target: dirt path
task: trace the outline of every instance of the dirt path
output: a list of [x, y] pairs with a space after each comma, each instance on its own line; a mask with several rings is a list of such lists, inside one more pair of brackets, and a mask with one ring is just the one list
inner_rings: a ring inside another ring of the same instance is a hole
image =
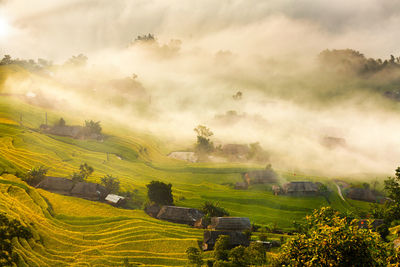
[[340, 186], [336, 183], [335, 182], [336, 187], [337, 187], [340, 198], [344, 201], [346, 201], [343, 196], [342, 193]]

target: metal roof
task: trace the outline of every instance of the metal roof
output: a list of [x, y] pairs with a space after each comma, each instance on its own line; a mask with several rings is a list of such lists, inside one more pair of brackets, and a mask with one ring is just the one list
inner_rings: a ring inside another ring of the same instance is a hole
[[108, 194], [106, 198], [105, 199], [105, 200], [116, 204], [116, 202], [117, 204], [119, 200], [123, 200], [124, 198], [124, 197], [113, 194]]

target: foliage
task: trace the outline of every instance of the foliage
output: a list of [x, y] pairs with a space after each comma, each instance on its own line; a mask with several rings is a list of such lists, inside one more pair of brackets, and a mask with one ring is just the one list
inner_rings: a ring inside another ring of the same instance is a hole
[[160, 205], [173, 205], [172, 184], [167, 184], [163, 182], [159, 181], [151, 181], [150, 183], [146, 185], [146, 186], [148, 190], [148, 198], [153, 202]]
[[353, 220], [349, 222], [347, 218], [342, 216], [331, 208], [324, 207], [319, 210], [315, 210], [312, 215], [306, 217], [306, 224], [307, 232], [296, 235], [285, 244], [283, 246], [274, 264], [277, 266], [287, 265], [294, 266], [350, 266], [356, 263], [360, 266], [381, 266], [385, 265], [387, 249], [379, 235], [370, 229], [359, 229], [357, 220]]
[[[251, 143], [249, 147], [249, 151], [247, 155], [247, 159], [252, 160], [258, 161], [260, 162], [264, 162], [268, 160], [270, 156], [269, 155], [261, 146], [259, 142], [255, 142], [257, 143]], [[272, 170], [272, 168], [268, 168], [271, 170]]]
[[135, 42], [154, 42], [156, 40], [154, 36], [155, 35], [148, 33], [150, 34], [144, 35], [139, 35], [135, 38]]
[[214, 251], [213, 253], [215, 260], [229, 261], [229, 253], [230, 237], [226, 235], [220, 235], [217, 239], [214, 246]]
[[71, 176], [71, 179], [75, 182], [82, 182], [86, 180], [94, 171], [93, 167], [90, 166], [86, 163], [82, 164], [81, 164], [79, 168], [80, 169], [79, 173], [74, 172]]
[[60, 119], [56, 124], [56, 126], [64, 127], [66, 125], [66, 121], [62, 118], [60, 118]]
[[[386, 225], [390, 225], [394, 221], [400, 218], [400, 167], [398, 167], [395, 172], [395, 177], [388, 177], [388, 179], [384, 181], [384, 188], [390, 200], [387, 201], [382, 205], [375, 204], [371, 205], [370, 214], [375, 218], [383, 219]], [[383, 233], [387, 232], [382, 228]]]
[[263, 226], [260, 230], [259, 236], [259, 240], [262, 241], [267, 241], [268, 239], [267, 229], [264, 227]]
[[339, 73], [349, 75], [347, 74], [360, 75], [371, 75], [384, 70], [388, 70], [398, 68], [400, 67], [400, 58], [395, 58], [392, 54], [389, 60], [373, 59], [371, 58], [367, 59], [364, 55], [357, 51], [350, 49], [345, 49], [339, 50], [333, 49], [335, 50], [325, 50], [321, 52], [319, 56], [319, 60], [322, 66], [327, 70], [333, 71]]
[[35, 186], [41, 182], [45, 177], [49, 169], [41, 165], [42, 166], [32, 168], [30, 171], [28, 171], [25, 181], [29, 184]]
[[15, 261], [12, 256], [13, 250], [12, 239], [16, 237], [27, 239], [31, 238], [32, 236], [30, 229], [22, 225], [19, 221], [15, 220], [9, 220], [4, 214], [0, 213], [0, 266], [11, 265]]
[[219, 203], [214, 203], [210, 201], [205, 201], [201, 208], [201, 210], [205, 216], [210, 217], [220, 217], [229, 216], [229, 212], [227, 211], [223, 208], [219, 206]]
[[107, 175], [101, 178], [101, 182], [107, 190], [108, 194], [113, 193], [111, 194], [115, 194], [119, 192], [120, 186], [120, 182], [118, 178], [112, 176], [107, 174]]
[[77, 55], [79, 56], [73, 56], [69, 59], [67, 61], [65, 64], [66, 65], [77, 67], [84, 67], [87, 63], [88, 58], [84, 55], [82, 54]]
[[84, 129], [85, 135], [89, 135], [94, 134], [100, 135], [102, 130], [102, 128], [99, 121], [96, 122], [92, 120], [88, 121], [86, 119]]
[[203, 260], [203, 256], [198, 248], [193, 247], [189, 247], [186, 251], [187, 257], [188, 257], [189, 263], [194, 264], [198, 266], [202, 266], [204, 262]]
[[213, 151], [214, 147], [212, 141], [211, 143], [210, 138], [213, 134], [213, 133], [210, 129], [205, 126], [201, 125], [198, 125], [194, 130], [197, 134], [197, 141], [195, 149], [200, 154], [208, 153], [212, 151]]

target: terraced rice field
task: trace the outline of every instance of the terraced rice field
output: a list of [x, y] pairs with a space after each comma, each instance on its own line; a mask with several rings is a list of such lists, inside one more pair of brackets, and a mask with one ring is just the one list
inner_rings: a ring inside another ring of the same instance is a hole
[[[20, 266], [120, 266], [126, 258], [132, 263], [159, 266], [167, 265], [172, 266], [183, 265], [187, 264], [185, 251], [188, 246], [197, 246], [197, 242], [202, 236], [202, 231], [185, 226], [156, 220], [147, 216], [141, 211], [123, 210], [114, 208], [108, 205], [74, 198], [62, 196], [31, 188], [13, 176], [7, 175], [0, 178], [0, 210], [9, 216], [20, 220], [34, 230], [34, 237], [29, 240], [19, 239], [13, 241], [20, 256]], [[55, 203], [54, 208], [48, 203]]]

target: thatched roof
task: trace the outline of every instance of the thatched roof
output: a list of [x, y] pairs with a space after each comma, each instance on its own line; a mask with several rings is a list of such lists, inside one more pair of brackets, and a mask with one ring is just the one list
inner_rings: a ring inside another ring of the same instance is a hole
[[237, 155], [245, 155], [249, 152], [249, 148], [248, 145], [244, 144], [227, 144], [222, 147], [222, 151], [224, 154]]
[[252, 184], [256, 184], [273, 183], [277, 182], [277, 176], [275, 172], [271, 169], [266, 169], [264, 170], [258, 170], [250, 171], [244, 174], [244, 178], [250, 180], [248, 181]]
[[209, 228], [217, 230], [235, 230], [239, 231], [248, 230], [251, 228], [251, 224], [249, 218], [245, 217], [212, 217], [211, 219], [211, 223], [209, 226]]
[[71, 195], [91, 200], [98, 200], [102, 198], [106, 195], [107, 190], [102, 186], [98, 184], [93, 183], [81, 182], [77, 182], [71, 191]]
[[216, 241], [220, 235], [226, 235], [230, 237], [230, 241], [229, 244], [232, 248], [233, 247], [240, 245], [248, 246], [250, 242], [248, 238], [245, 233], [238, 231], [214, 231], [206, 230], [204, 231], [203, 240], [203, 250], [209, 250], [213, 249], [214, 246]]
[[65, 178], [57, 177], [51, 177], [47, 176], [43, 181], [39, 183], [36, 187], [55, 192], [67, 194], [71, 191], [74, 185], [73, 181], [69, 179]]
[[84, 131], [82, 126], [54, 126], [46, 130], [48, 133], [61, 136], [66, 136], [74, 138], [82, 138], [84, 134]]
[[283, 185], [283, 189], [285, 193], [289, 194], [294, 193], [316, 193], [320, 190], [318, 190], [318, 186], [315, 183], [311, 182], [301, 181], [298, 181], [294, 182], [290, 182]]
[[198, 220], [204, 216], [204, 214], [198, 210], [193, 208], [180, 207], [172, 206], [163, 206], [159, 212], [157, 216], [158, 219], [160, 219], [178, 223], [180, 223], [192, 225]]
[[373, 192], [369, 189], [359, 188], [350, 188], [347, 193], [347, 197], [351, 199], [365, 201], [371, 202], [375, 202], [376, 201], [376, 197]]

